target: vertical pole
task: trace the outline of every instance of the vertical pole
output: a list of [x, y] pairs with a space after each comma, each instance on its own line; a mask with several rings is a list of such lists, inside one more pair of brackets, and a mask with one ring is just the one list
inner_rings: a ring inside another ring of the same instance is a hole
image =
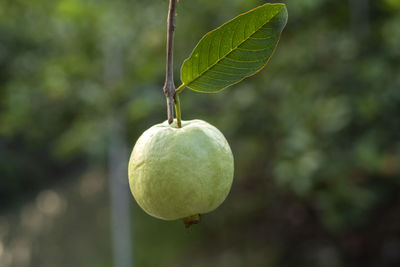
[[130, 195], [127, 173], [128, 167], [127, 147], [125, 135], [125, 129], [124, 122], [116, 116], [112, 116], [110, 136], [108, 160], [109, 168], [110, 201], [112, 241], [114, 267], [133, 267], [132, 253], [131, 232]]
[[[118, 107], [114, 107], [109, 118], [109, 134], [108, 157], [108, 169], [110, 197], [111, 233], [112, 239], [113, 267], [133, 267], [132, 249], [131, 218], [130, 202], [131, 198], [128, 181], [128, 155], [126, 137], [125, 121], [122, 116], [118, 111]], [[105, 88], [111, 96], [114, 88], [123, 75], [123, 41], [111, 34], [112, 38], [107, 36], [104, 42], [104, 62], [103, 73]], [[111, 23], [118, 23], [115, 20]]]
[[349, 0], [350, 19], [351, 29], [354, 35], [359, 39], [361, 39], [369, 34], [370, 29], [369, 16], [369, 1], [367, 0]]

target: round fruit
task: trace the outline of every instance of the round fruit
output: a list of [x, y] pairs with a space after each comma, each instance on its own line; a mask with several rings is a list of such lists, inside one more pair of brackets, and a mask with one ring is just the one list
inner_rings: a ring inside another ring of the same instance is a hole
[[170, 125], [166, 122], [153, 126], [142, 134], [136, 143], [129, 162], [129, 181], [131, 192], [141, 208], [154, 217], [167, 220], [175, 220], [209, 212], [217, 208], [226, 198], [230, 190], [233, 177], [233, 157], [230, 147], [222, 133], [215, 127], [202, 120], [193, 120], [191, 121], [182, 121], [182, 127], [177, 129], [176, 122]]

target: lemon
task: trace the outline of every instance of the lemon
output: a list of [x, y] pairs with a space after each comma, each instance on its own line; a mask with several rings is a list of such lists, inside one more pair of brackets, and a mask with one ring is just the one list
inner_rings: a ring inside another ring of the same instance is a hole
[[177, 128], [176, 121], [170, 125], [166, 122], [155, 125], [147, 130], [140, 136], [135, 145], [129, 161], [129, 182], [131, 191], [139, 206], [146, 212], [154, 217], [166, 220], [189, 218], [189, 222], [197, 219], [199, 214], [207, 213], [217, 208], [226, 198], [232, 185], [234, 166], [233, 156], [228, 143], [222, 133], [212, 125], [202, 120], [193, 120], [189, 121], [182, 121], [182, 128]]

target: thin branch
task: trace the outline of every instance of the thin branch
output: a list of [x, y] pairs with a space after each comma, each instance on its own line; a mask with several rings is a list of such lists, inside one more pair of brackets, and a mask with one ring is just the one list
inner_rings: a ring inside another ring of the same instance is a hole
[[177, 0], [170, 0], [168, 13], [167, 34], [167, 44], [166, 67], [166, 78], [163, 90], [166, 97], [167, 102], [167, 106], [168, 122], [171, 124], [173, 121], [174, 115], [174, 111], [175, 97], [176, 93], [173, 75], [173, 46], [174, 38], [175, 22], [176, 6]]

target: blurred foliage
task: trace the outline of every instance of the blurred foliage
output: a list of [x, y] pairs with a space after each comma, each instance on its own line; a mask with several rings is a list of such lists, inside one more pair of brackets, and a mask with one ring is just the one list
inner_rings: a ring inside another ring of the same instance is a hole
[[[287, 0], [289, 20], [277, 49], [268, 66], [259, 74], [217, 94], [202, 94], [185, 90], [181, 95], [183, 119], [205, 119], [220, 129], [231, 144], [235, 158], [235, 180], [232, 191], [226, 202], [215, 212], [205, 216], [203, 222], [189, 233], [173, 224], [163, 222], [151, 224], [154, 220], [135, 207], [136, 220], [134, 254], [138, 266], [386, 266], [399, 266], [400, 262], [400, 29], [400, 0], [369, 1]], [[161, 90], [164, 78], [166, 17], [167, 1], [121, 0], [112, 1], [98, 0], [3, 0], [0, 4], [0, 210], [11, 207], [26, 195], [35, 195], [39, 189], [64, 182], [91, 166], [106, 165], [108, 140], [113, 116], [121, 116], [126, 122], [130, 148], [144, 130], [166, 118], [165, 99]], [[201, 36], [238, 14], [266, 2], [257, 0], [180, 0], [178, 10], [175, 51], [175, 76], [178, 84], [180, 65], [189, 54]], [[173, 245], [185, 251], [163, 265], [150, 256], [159, 253], [161, 260], [173, 252]], [[369, 3], [369, 9], [357, 9], [357, 5]]]

